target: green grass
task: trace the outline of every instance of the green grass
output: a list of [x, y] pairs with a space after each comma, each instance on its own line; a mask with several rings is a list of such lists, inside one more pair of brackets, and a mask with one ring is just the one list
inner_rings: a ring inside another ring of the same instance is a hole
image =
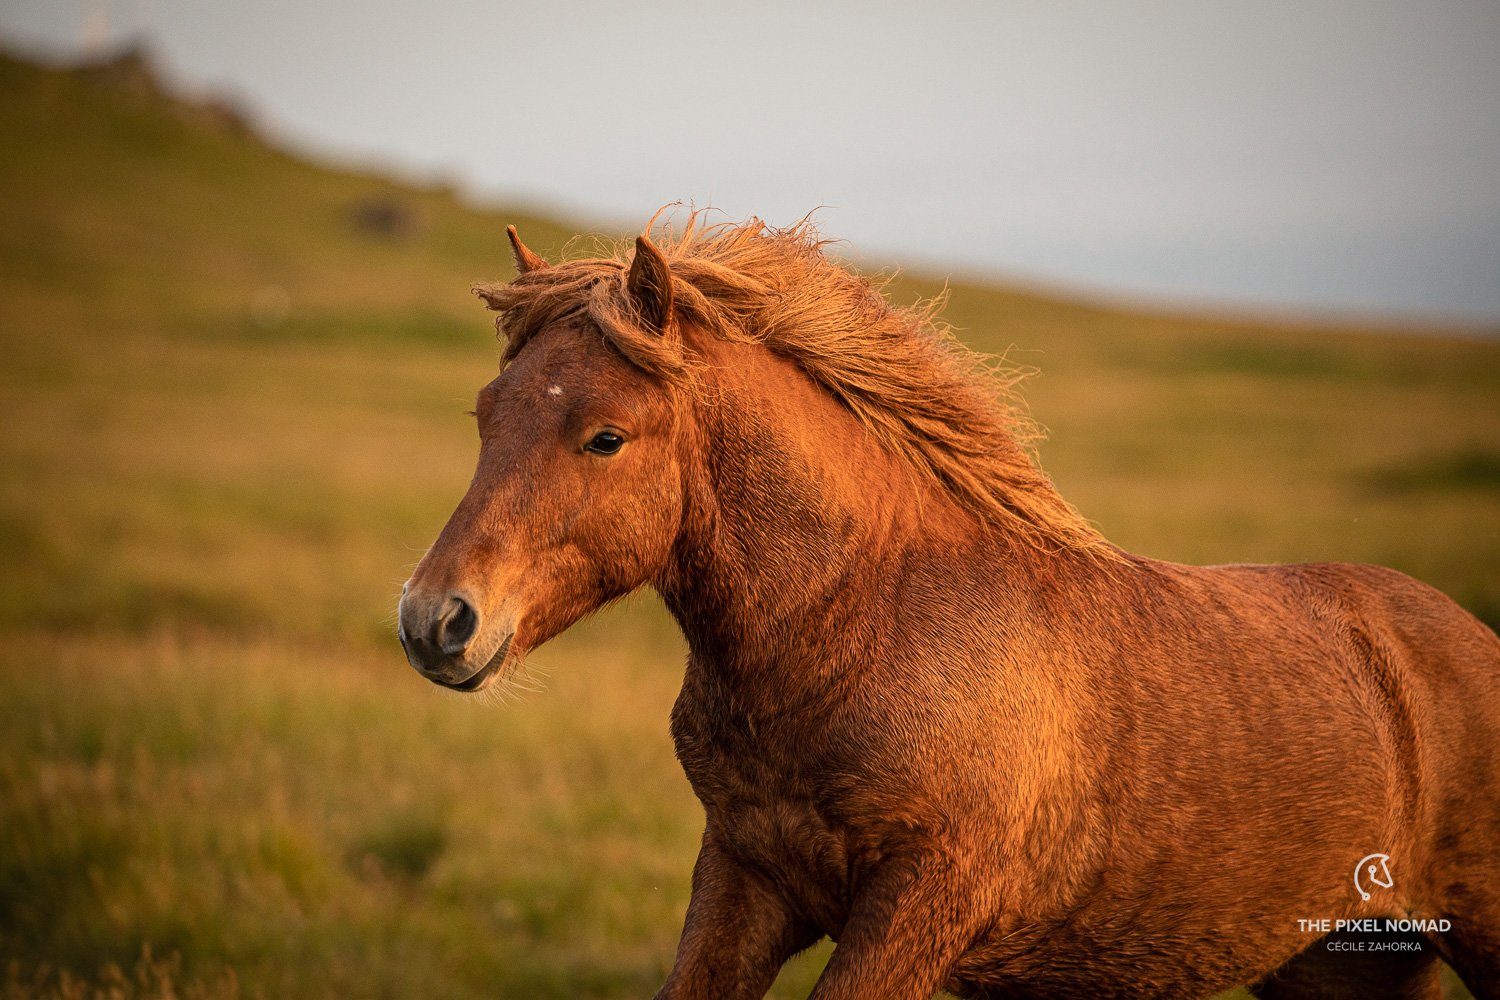
[[[477, 445], [467, 410], [499, 354], [489, 316], [468, 295], [469, 282], [507, 275], [502, 223], [518, 221], [533, 247], [555, 255], [568, 228], [524, 213], [476, 211], [444, 193], [307, 166], [244, 135], [206, 127], [188, 110], [108, 80], [0, 61], [0, 453], [0, 997], [623, 997], [649, 995], [666, 975], [685, 905], [702, 816], [673, 758], [665, 721], [680, 678], [682, 643], [655, 600], [641, 596], [578, 627], [531, 658], [545, 689], [505, 706], [443, 694], [406, 667], [390, 625], [398, 587], [467, 485]], [[1500, 440], [1500, 343], [1417, 331], [1336, 331], [1154, 316], [1060, 302], [1011, 290], [958, 285], [948, 315], [974, 345], [1044, 370], [1028, 392], [1034, 414], [1053, 431], [1041, 457], [1065, 492], [1117, 542], [1155, 555], [1194, 561], [1336, 558], [1390, 563], [1440, 586], [1490, 621], [1500, 622], [1500, 511], [1493, 442]], [[383, 239], [350, 225], [351, 208], [372, 197], [398, 204], [420, 223], [402, 240]], [[773, 995], [806, 996], [827, 947], [793, 962]], [[934, 293], [936, 282], [908, 277], [892, 288], [898, 298]]]

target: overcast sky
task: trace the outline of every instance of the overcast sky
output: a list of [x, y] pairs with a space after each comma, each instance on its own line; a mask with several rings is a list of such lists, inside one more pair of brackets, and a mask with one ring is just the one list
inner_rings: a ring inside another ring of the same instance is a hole
[[845, 252], [903, 266], [1000, 275], [1113, 294], [1205, 304], [1438, 315], [1500, 324], [1500, 0], [1375, 0], [909, 3], [508, 2], [349, 0], [0, 0], [0, 35], [12, 45], [63, 56], [133, 38], [145, 39], [180, 85], [237, 94], [275, 134], [326, 157], [451, 178], [480, 198], [519, 200], [633, 228], [665, 202], [684, 199], [786, 224], [821, 205], [824, 231], [849, 242]]

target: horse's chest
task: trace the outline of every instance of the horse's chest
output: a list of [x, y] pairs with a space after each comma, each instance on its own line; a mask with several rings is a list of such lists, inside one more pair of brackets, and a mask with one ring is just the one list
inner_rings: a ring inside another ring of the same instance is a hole
[[829, 763], [811, 744], [801, 744], [796, 755], [785, 752], [785, 734], [765, 733], [750, 723], [697, 725], [680, 721], [674, 728], [681, 763], [706, 810], [709, 825], [721, 847], [743, 866], [763, 876], [796, 909], [825, 928], [840, 928], [847, 915], [852, 865], [851, 847], [861, 836], [843, 820], [829, 776]]
[[732, 697], [720, 690], [711, 694], [685, 687], [672, 714], [672, 734], [679, 760], [698, 797], [710, 811], [719, 803], [768, 803], [810, 797], [817, 783], [824, 740], [819, 735], [789, 722], [741, 708]]

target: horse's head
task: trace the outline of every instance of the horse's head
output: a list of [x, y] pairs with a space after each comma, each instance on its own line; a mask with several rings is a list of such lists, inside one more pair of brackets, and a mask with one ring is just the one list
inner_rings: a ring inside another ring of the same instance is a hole
[[[683, 493], [677, 446], [681, 431], [675, 389], [602, 344], [600, 334], [586, 320], [565, 316], [539, 325], [497, 378], [478, 392], [475, 410], [482, 447], [471, 487], [404, 588], [399, 608], [400, 637], [411, 664], [431, 681], [471, 692], [506, 674], [517, 657], [567, 628], [581, 617], [650, 580], [667, 559], [681, 518]], [[626, 284], [634, 323], [646, 338], [668, 336], [672, 313], [669, 272], [660, 251], [642, 237], [630, 270], [615, 276]], [[510, 231], [521, 276], [547, 270], [547, 265], [522, 245]]]

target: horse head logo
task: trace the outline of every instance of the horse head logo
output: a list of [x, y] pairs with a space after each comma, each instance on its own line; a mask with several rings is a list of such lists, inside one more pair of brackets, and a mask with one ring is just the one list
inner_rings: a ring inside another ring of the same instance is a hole
[[1377, 886], [1388, 889], [1394, 885], [1388, 866], [1389, 856], [1383, 853], [1375, 853], [1366, 856], [1358, 862], [1354, 874], [1354, 885], [1363, 900], [1368, 900], [1372, 897], [1366, 886]]

